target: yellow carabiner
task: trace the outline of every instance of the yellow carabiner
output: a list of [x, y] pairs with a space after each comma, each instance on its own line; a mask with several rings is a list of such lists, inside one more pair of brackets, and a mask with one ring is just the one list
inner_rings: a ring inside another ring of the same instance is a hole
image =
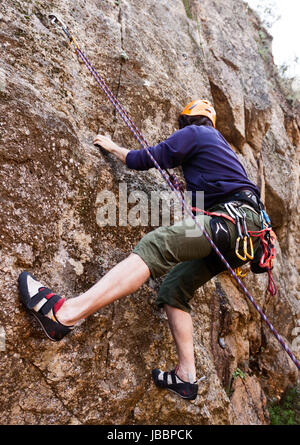
[[242, 260], [242, 261], [246, 261], [247, 257], [246, 254], [243, 258], [240, 254], [239, 251], [239, 244], [241, 239], [239, 236], [236, 241], [235, 252], [238, 258]]
[[[253, 243], [251, 237], [244, 236], [244, 252], [245, 256], [251, 260], [254, 258], [254, 252]], [[247, 239], [249, 239], [250, 250], [250, 254], [248, 251], [247, 244]]]
[[80, 49], [78, 44], [74, 37], [72, 36], [71, 34], [70, 39], [69, 43], [71, 47], [72, 45], [73, 42], [75, 46], [78, 50]]
[[243, 278], [248, 274], [249, 270], [248, 270], [244, 273], [243, 274], [240, 268], [240, 267], [236, 268], [234, 270], [237, 276], [241, 278]]

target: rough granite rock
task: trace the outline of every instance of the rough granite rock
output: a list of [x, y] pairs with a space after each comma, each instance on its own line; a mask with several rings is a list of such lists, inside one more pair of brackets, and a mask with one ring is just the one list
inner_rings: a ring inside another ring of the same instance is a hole
[[[300, 359], [297, 325], [300, 315], [299, 256], [299, 117], [280, 92], [270, 50], [270, 38], [253, 12], [240, 0], [213, 1], [149, 0], [142, 2], [135, 0], [35, 1], [6, 0], [0, 7], [0, 182], [1, 186], [0, 233], [1, 332], [5, 334], [5, 347], [0, 348], [0, 424], [264, 424], [269, 422], [266, 407], [267, 397], [278, 398], [287, 387], [297, 383], [297, 370], [226, 272], [198, 291], [192, 303], [198, 376], [205, 376], [196, 401], [187, 402], [156, 388], [151, 381], [151, 369], [157, 366], [168, 370], [176, 363], [175, 349], [164, 313], [153, 305], [157, 285], [148, 282], [135, 294], [114, 303], [84, 321], [73, 333], [58, 344], [49, 342], [21, 307], [17, 292], [17, 276], [23, 270], [28, 269], [55, 291], [70, 297], [80, 294], [129, 253], [137, 241], [153, 227], [101, 227], [97, 224], [98, 194], [105, 189], [118, 193], [119, 182], [127, 183], [128, 192], [142, 189], [149, 197], [152, 190], [166, 190], [165, 185], [155, 170], [137, 174], [92, 145], [93, 137], [99, 129], [126, 147], [139, 147], [86, 69], [71, 50], [62, 33], [49, 22], [48, 14], [56, 12], [73, 32], [82, 49], [126, 108], [149, 142], [155, 144], [175, 131], [178, 112], [189, 100], [201, 96], [213, 101], [217, 112], [217, 127], [229, 141], [253, 180], [258, 183], [278, 237], [278, 257], [274, 272], [279, 291], [275, 298], [266, 294], [266, 277], [249, 274], [243, 281], [275, 326]], [[232, 378], [238, 368], [246, 378]]]

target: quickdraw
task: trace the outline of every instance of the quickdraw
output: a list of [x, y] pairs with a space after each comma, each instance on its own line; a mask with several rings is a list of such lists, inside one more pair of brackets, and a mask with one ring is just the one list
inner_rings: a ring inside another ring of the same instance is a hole
[[[236, 227], [237, 235], [235, 250], [237, 257], [243, 261], [245, 261], [248, 259], [252, 260], [254, 257], [254, 252], [253, 243], [250, 235], [247, 228], [246, 221], [246, 214], [241, 207], [238, 208], [234, 203], [230, 202], [224, 204], [225, 208], [231, 217], [234, 219]], [[243, 257], [241, 253], [240, 244], [243, 248]], [[249, 243], [250, 253], [248, 250], [248, 242]], [[243, 234], [241, 233], [243, 229]]]
[[257, 237], [260, 239], [260, 243], [262, 250], [259, 261], [256, 263], [251, 264], [251, 268], [252, 272], [257, 273], [261, 273], [268, 272], [268, 292], [273, 296], [277, 293], [277, 288], [272, 275], [272, 271], [274, 264], [275, 256], [276, 258], [275, 242], [277, 238], [276, 235], [272, 229], [272, 227], [266, 227], [259, 231], [254, 231], [250, 232], [252, 237]]
[[[58, 26], [64, 33], [68, 39], [70, 44], [75, 46], [76, 53], [83, 62], [102, 90], [132, 133], [140, 144], [142, 148], [144, 148], [152, 161], [155, 167], [169, 186], [175, 193], [177, 198], [189, 216], [195, 221], [195, 225], [199, 228], [210, 245], [219, 257], [243, 292], [256, 309], [275, 337], [289, 356], [298, 369], [300, 370], [300, 365], [295, 356], [285, 343], [274, 327], [270, 322], [260, 307], [255, 301], [229, 264], [216, 245], [215, 245], [206, 231], [197, 220], [189, 205], [185, 200], [183, 195], [178, 186], [179, 180], [176, 186], [169, 173], [166, 175], [148, 149], [149, 145], [146, 140], [131, 119], [126, 111], [87, 58], [82, 52], [76, 41], [66, 28], [65, 24], [53, 14], [50, 14], [51, 23]], [[250, 257], [251, 255], [251, 247], [250, 249]]]
[[55, 15], [54, 14], [50, 14], [49, 17], [51, 21], [51, 23], [58, 26], [65, 34], [69, 41], [70, 46], [71, 45], [74, 44], [76, 48], [76, 49], [80, 50], [79, 46], [76, 41], [74, 37], [69, 33], [64, 22]]

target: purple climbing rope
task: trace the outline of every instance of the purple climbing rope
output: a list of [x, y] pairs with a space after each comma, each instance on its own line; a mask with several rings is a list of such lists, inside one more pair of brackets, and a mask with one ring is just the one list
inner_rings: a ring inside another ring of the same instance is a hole
[[[293, 353], [289, 348], [268, 319], [260, 307], [255, 301], [222, 254], [213, 242], [208, 234], [196, 218], [190, 207], [186, 202], [184, 198], [177, 178], [169, 174], [167, 175], [154, 158], [149, 149], [149, 144], [140, 131], [131, 119], [124, 108], [109, 88], [103, 79], [79, 48], [74, 38], [69, 34], [64, 25], [60, 25], [62, 30], [64, 31], [71, 43], [75, 43], [75, 50], [80, 59], [81, 59], [104, 93], [115, 108], [124, 122], [133, 134], [136, 139], [145, 150], [152, 161], [155, 167], [169, 186], [175, 193], [182, 206], [190, 217], [194, 220], [196, 226], [200, 229], [212, 248], [216, 253], [243, 292], [258, 312], [265, 323], [288, 355], [299, 370], [300, 370], [300, 364]], [[62, 23], [59, 19], [56, 21]]]
[[[150, 145], [145, 138], [139, 129], [135, 124], [130, 117], [127, 112], [107, 85], [104, 80], [95, 69], [92, 65], [87, 58], [77, 46], [75, 49], [77, 53], [99, 85], [119, 114], [138, 142], [140, 143], [141, 147], [146, 149]], [[177, 176], [173, 173], [174, 174], [170, 174], [167, 169], [166, 171], [170, 181], [179, 192], [183, 196], [183, 187], [182, 182], [178, 180]]]

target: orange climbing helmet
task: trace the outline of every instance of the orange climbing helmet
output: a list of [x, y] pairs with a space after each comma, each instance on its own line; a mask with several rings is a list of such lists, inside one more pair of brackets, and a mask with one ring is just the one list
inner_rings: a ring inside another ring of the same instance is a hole
[[216, 112], [212, 105], [209, 101], [205, 100], [198, 99], [189, 103], [183, 110], [180, 114], [182, 115], [195, 116], [204, 116], [208, 117], [211, 121], [213, 125], [213, 127], [215, 127], [216, 121]]

